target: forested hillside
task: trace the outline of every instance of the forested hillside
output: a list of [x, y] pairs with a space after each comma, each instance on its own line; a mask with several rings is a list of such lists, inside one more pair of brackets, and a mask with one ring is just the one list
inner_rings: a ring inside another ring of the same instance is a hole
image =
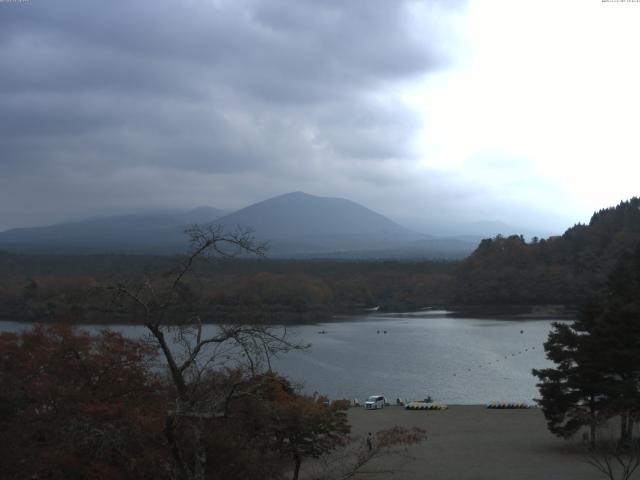
[[[480, 306], [479, 312], [504, 313], [525, 311], [532, 306], [560, 305], [577, 308], [604, 286], [608, 273], [622, 254], [640, 242], [640, 199], [634, 198], [617, 206], [596, 212], [588, 225], [576, 225], [560, 236], [526, 242], [522, 236], [497, 237], [483, 240], [474, 253], [463, 262], [417, 261], [372, 261], [233, 259], [202, 262], [193, 268], [196, 275], [186, 281], [184, 291], [185, 301], [205, 312], [209, 321], [236, 321], [257, 320], [277, 323], [325, 320], [338, 313], [358, 313], [377, 306], [383, 311], [408, 311], [430, 306], [454, 306], [468, 311]], [[132, 255], [23, 255], [0, 253], [0, 318], [89, 322], [137, 321], [132, 318], [120, 318], [106, 308], [109, 302], [108, 286], [145, 277], [155, 282], [162, 282], [165, 274], [181, 262], [180, 257]]]
[[[182, 293], [192, 306], [207, 313], [206, 321], [222, 321], [263, 320], [277, 323], [325, 320], [335, 313], [362, 312], [376, 306], [388, 311], [406, 311], [434, 305], [443, 305], [450, 297], [450, 279], [455, 263], [431, 261], [333, 261], [246, 259], [200, 261], [194, 268], [194, 275], [187, 279]], [[143, 276], [151, 281], [162, 282], [166, 274], [183, 261], [180, 257], [114, 255], [64, 256], [42, 255], [35, 256], [0, 253], [0, 318], [54, 321], [99, 322], [131, 322], [135, 319], [118, 316], [108, 310], [109, 298], [108, 286], [138, 280]]]
[[579, 224], [567, 230], [562, 236], [525, 242], [522, 236], [498, 237], [491, 239], [483, 240], [475, 252], [458, 267], [455, 276], [453, 298], [454, 302], [467, 305], [548, 304], [581, 305], [593, 294], [602, 288], [612, 267], [623, 252], [630, 250], [640, 241], [640, 198], [635, 197], [614, 207], [601, 210], [593, 215], [588, 225]]

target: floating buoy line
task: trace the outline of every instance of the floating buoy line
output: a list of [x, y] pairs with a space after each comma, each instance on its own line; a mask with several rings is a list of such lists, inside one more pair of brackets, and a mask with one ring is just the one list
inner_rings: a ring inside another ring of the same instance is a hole
[[[501, 353], [502, 359], [498, 358], [490, 361], [485, 364], [478, 364], [476, 368], [480, 369], [491, 366], [495, 364], [496, 365], [503, 360], [507, 360], [511, 357], [515, 357], [535, 350], [537, 346], [533, 345], [535, 346], [530, 346], [523, 349], [517, 351], [509, 352], [503, 355]], [[467, 373], [472, 371], [472, 367], [467, 367], [466, 369]], [[456, 377], [458, 372], [454, 372], [452, 376]]]
[[[511, 352], [507, 352], [503, 357], [504, 360], [508, 360], [510, 355], [510, 357], [515, 357], [536, 349], [535, 345], [516, 351]], [[478, 364], [477, 367], [479, 369], [490, 366], [494, 364], [498, 364], [502, 359], [498, 358], [488, 362], [485, 364]], [[376, 334], [386, 334], [389, 332], [387, 330], [383, 330], [377, 329]], [[328, 332], [324, 329], [317, 332], [319, 334], [327, 334]], [[472, 368], [468, 367], [466, 370], [467, 372], [471, 372]], [[458, 372], [453, 372], [452, 376], [456, 377]], [[524, 334], [524, 330], [520, 330], [520, 334]]]
[[491, 409], [525, 409], [536, 408], [536, 405], [530, 403], [524, 402], [494, 402], [496, 401], [486, 404], [486, 408]]
[[410, 410], [444, 410], [448, 409], [448, 405], [441, 403], [428, 403], [421, 401], [413, 401], [405, 405], [405, 409]]

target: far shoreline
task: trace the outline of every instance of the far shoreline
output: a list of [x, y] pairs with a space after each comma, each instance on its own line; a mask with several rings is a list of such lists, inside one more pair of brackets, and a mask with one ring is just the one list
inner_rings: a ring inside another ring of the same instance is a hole
[[564, 320], [574, 320], [579, 314], [580, 308], [573, 305], [551, 304], [534, 304], [528, 305], [515, 304], [511, 305], [447, 305], [445, 308], [450, 311], [450, 316], [457, 318], [463, 317], [468, 318], [495, 318], [501, 320], [549, 320], [553, 319]]
[[[547, 320], [570, 321], [576, 319], [580, 310], [576, 307], [560, 305], [502, 305], [498, 306], [490, 305], [439, 305], [415, 310], [399, 310], [387, 311], [381, 308], [377, 309], [351, 310], [325, 315], [293, 314], [284, 311], [286, 321], [254, 322], [244, 322], [248, 324], [255, 324], [278, 327], [290, 327], [316, 325], [334, 323], [383, 320], [395, 317], [419, 317], [424, 316], [426, 320], [431, 316], [444, 316], [453, 318], [490, 319], [501, 321], [516, 321]], [[128, 321], [122, 318], [114, 317], [110, 319], [90, 319], [76, 320], [49, 318], [32, 318], [15, 316], [11, 318], [0, 318], [0, 322], [11, 322], [29, 324], [37, 323], [46, 324], [62, 323], [77, 326], [85, 325], [90, 326], [108, 325], [129, 326], [144, 326], [143, 322]], [[236, 319], [225, 321], [216, 321], [205, 318], [201, 321], [203, 325], [235, 325], [244, 323]], [[178, 326], [181, 322], [168, 322], [167, 325]], [[291, 317], [299, 317], [301, 321], [296, 321]]]

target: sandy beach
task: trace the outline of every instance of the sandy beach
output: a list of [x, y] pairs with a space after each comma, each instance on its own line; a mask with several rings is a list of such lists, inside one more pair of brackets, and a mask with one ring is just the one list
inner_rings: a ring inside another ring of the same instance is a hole
[[[427, 440], [421, 444], [409, 448], [408, 457], [385, 458], [382, 465], [376, 465], [356, 478], [364, 479], [496, 480], [595, 480], [606, 478], [589, 464], [577, 449], [579, 442], [559, 439], [548, 432], [542, 412], [538, 409], [524, 409], [502, 410], [487, 409], [483, 406], [450, 406], [448, 410], [438, 411], [410, 411], [398, 406], [392, 406], [379, 410], [365, 410], [361, 408], [352, 408], [349, 413], [353, 436], [361, 436], [397, 425], [404, 427], [419, 427], [427, 430]], [[383, 468], [388, 473], [374, 473], [378, 467]], [[634, 479], [640, 479], [640, 472], [636, 472]]]

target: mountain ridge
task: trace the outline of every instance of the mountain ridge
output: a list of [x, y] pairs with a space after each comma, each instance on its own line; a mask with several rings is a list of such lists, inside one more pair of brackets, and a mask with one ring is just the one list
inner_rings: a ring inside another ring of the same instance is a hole
[[415, 232], [356, 202], [344, 198], [315, 196], [302, 192], [290, 192], [260, 201], [234, 212], [221, 215], [222, 211], [211, 207], [201, 207], [178, 213], [136, 214], [94, 218], [39, 227], [12, 229], [0, 233], [0, 249], [30, 253], [140, 253], [163, 254], [183, 253], [189, 246], [184, 230], [193, 223], [217, 223], [230, 232], [239, 227], [251, 229], [257, 240], [270, 242], [269, 256], [278, 257], [345, 257], [352, 258], [415, 257], [458, 258], [470, 254], [478, 241], [457, 239], [450, 241]]
[[296, 238], [322, 234], [329, 230], [334, 235], [343, 236], [382, 233], [390, 234], [417, 235], [381, 214], [351, 200], [334, 197], [320, 197], [301, 192], [290, 192], [255, 203], [217, 220], [220, 224], [230, 227], [237, 225], [251, 225], [256, 235], [267, 240]]
[[6, 230], [0, 233], [0, 248], [17, 251], [48, 253], [72, 253], [78, 248], [80, 253], [115, 252], [128, 251], [132, 253], [144, 252], [147, 245], [152, 244], [151, 238], [161, 236], [165, 239], [164, 245], [152, 246], [149, 253], [171, 253], [174, 244], [184, 242], [184, 228], [190, 224], [216, 220], [210, 219], [211, 215], [222, 216], [227, 212], [213, 207], [197, 207], [197, 208], [179, 212], [136, 213], [123, 215], [92, 217], [85, 219], [59, 223], [37, 227], [24, 227]]

